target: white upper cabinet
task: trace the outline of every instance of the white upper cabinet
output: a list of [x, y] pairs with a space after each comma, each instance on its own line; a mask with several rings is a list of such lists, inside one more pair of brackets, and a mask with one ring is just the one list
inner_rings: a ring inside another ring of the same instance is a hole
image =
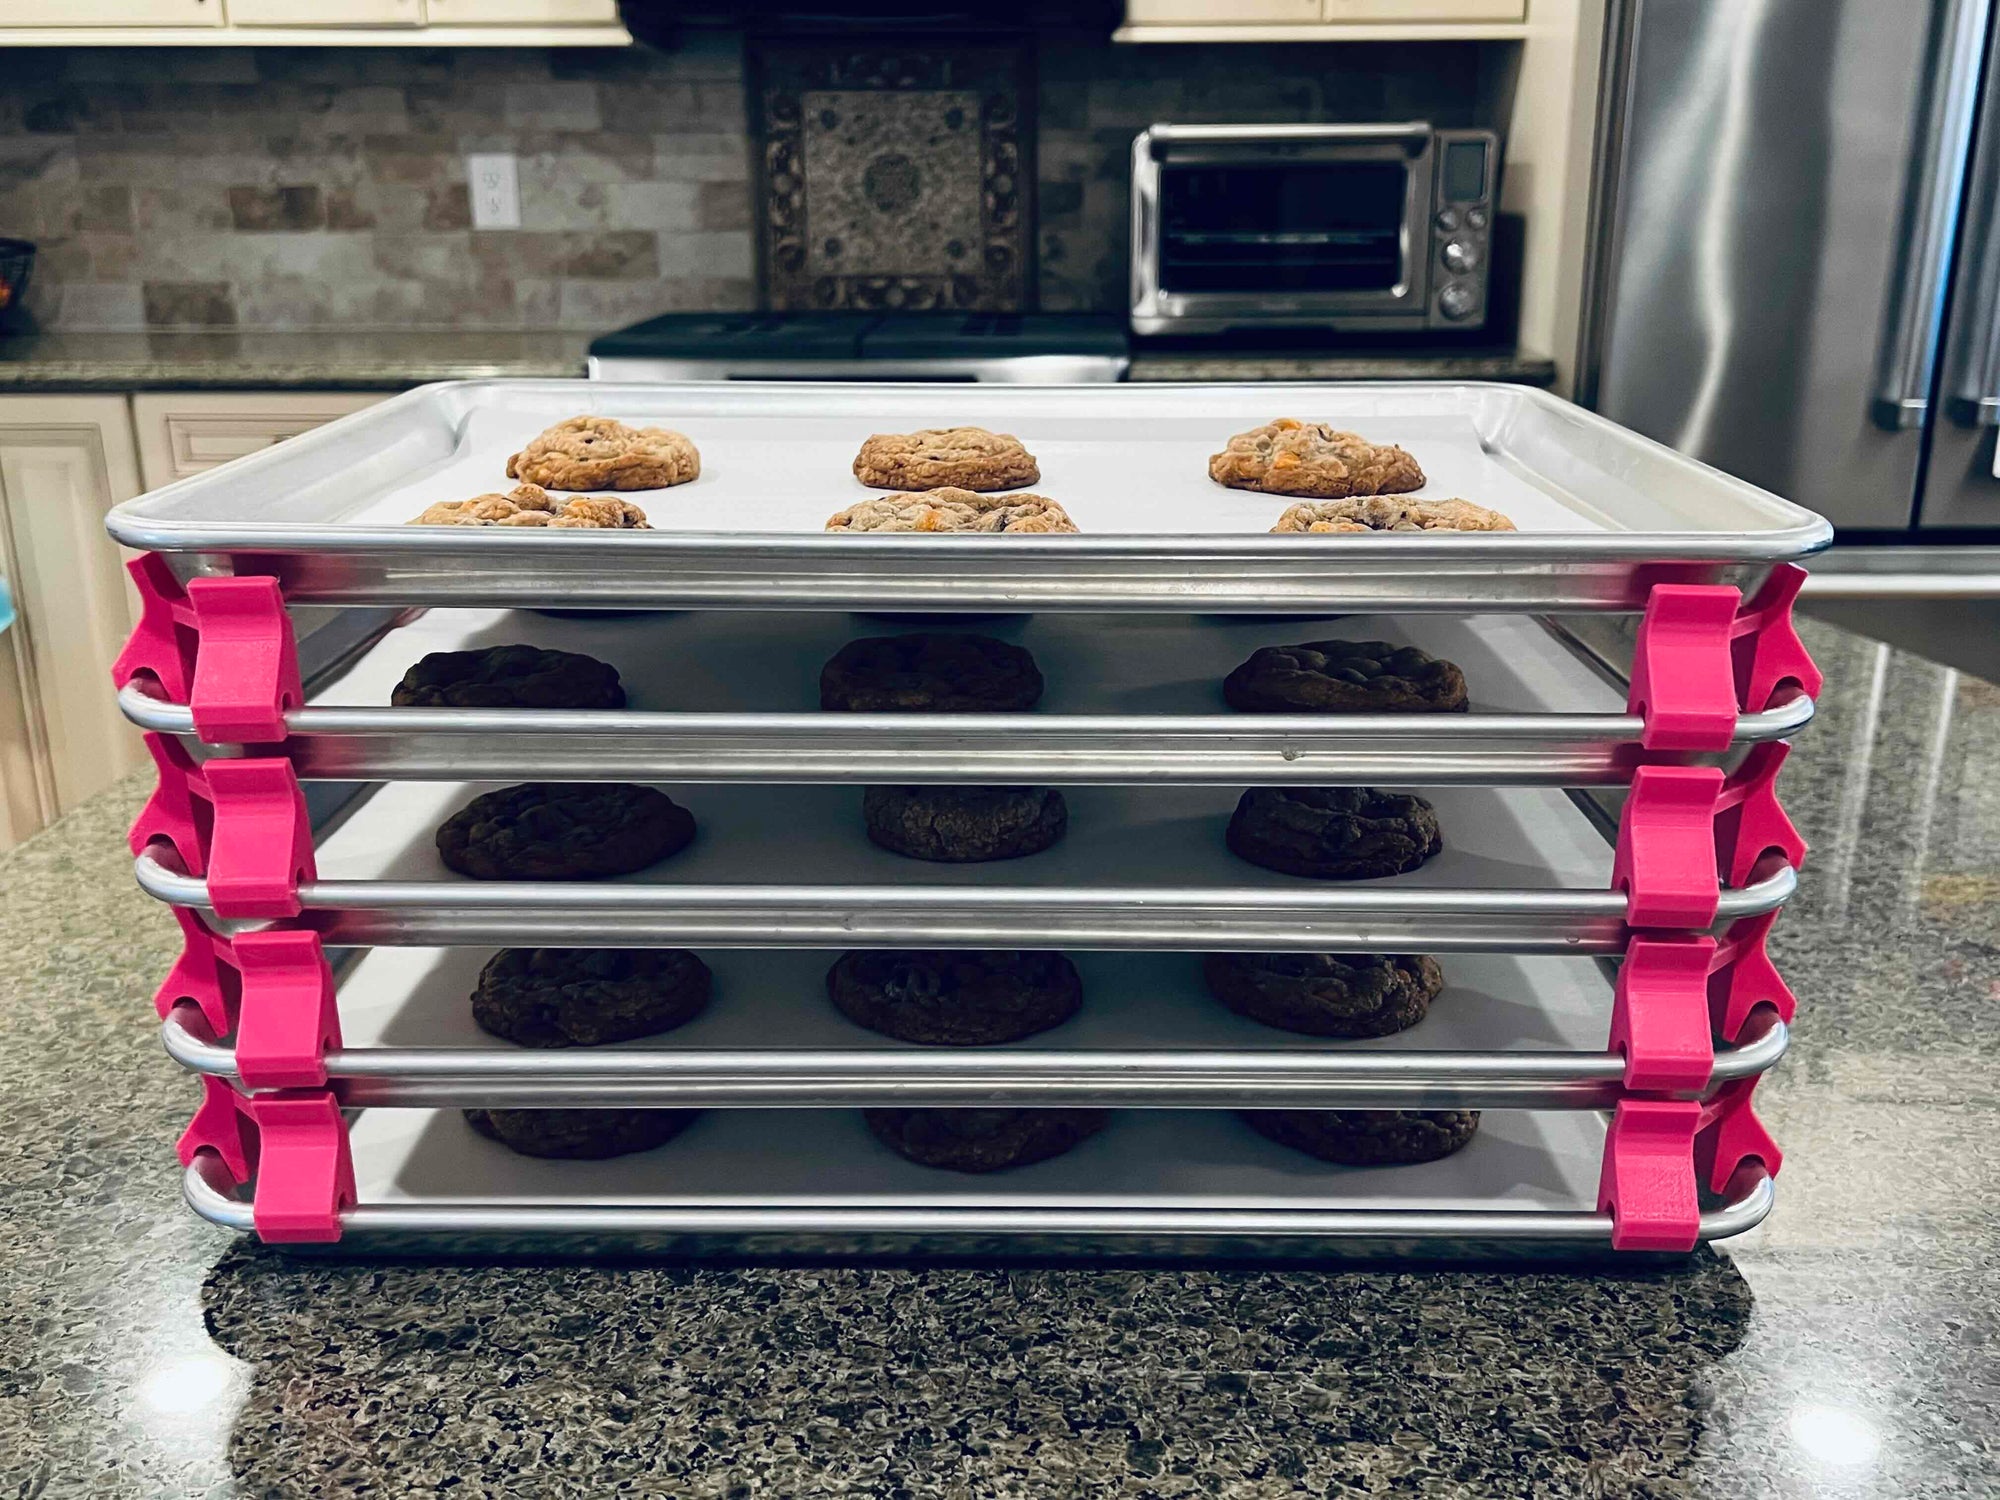
[[229, 23], [239, 26], [418, 26], [424, 24], [424, 0], [228, 0]]
[[224, 23], [224, 0], [5, 0], [0, 5], [0, 28], [58, 27], [65, 28], [165, 26], [176, 27], [221, 27]]
[[[1450, 27], [1487, 28], [1497, 25], [1521, 25], [1526, 19], [1529, 0], [1127, 0], [1125, 23], [1118, 36], [1122, 40], [1213, 40], [1308, 39], [1324, 28], [1345, 28], [1341, 36], [1368, 35], [1368, 28], [1419, 35], [1448, 35]], [[1492, 36], [1492, 31], [1476, 31], [1469, 34]]]
[[[621, 24], [617, 0], [0, 0], [0, 46], [277, 44], [309, 46], [432, 45], [485, 46], [621, 46], [632, 40]], [[1315, 6], [1321, 0], [1297, 0]]]

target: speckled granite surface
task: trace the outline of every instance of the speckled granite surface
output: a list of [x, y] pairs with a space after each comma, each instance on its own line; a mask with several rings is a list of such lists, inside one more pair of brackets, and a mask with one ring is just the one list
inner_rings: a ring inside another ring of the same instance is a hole
[[0, 1495], [988, 1496], [1385, 1494], [1619, 1497], [1980, 1496], [2000, 1492], [2000, 1150], [2000, 690], [1823, 627], [1810, 640], [1836, 686], [1786, 771], [1785, 796], [1816, 846], [1805, 894], [1779, 925], [1778, 958], [1804, 1000], [1793, 1054], [1758, 1100], [1788, 1154], [1776, 1215], [1761, 1228], [1678, 1269], [1621, 1274], [1180, 1269], [782, 1269], [313, 1263], [238, 1243], [181, 1210], [170, 1146], [195, 1094], [160, 1053], [144, 998], [173, 954], [172, 926], [132, 888], [120, 841], [138, 789], [110, 793], [0, 863]]
[[[478, 332], [364, 333], [57, 333], [0, 337], [0, 394], [73, 391], [202, 390], [396, 390], [431, 381], [501, 377], [532, 378], [582, 377], [589, 333], [495, 331]], [[1547, 386], [1555, 378], [1552, 360], [1507, 351], [1355, 353], [1339, 356], [1141, 352], [1135, 356], [1129, 378], [1141, 381], [1321, 381], [1368, 379], [1504, 380]]]

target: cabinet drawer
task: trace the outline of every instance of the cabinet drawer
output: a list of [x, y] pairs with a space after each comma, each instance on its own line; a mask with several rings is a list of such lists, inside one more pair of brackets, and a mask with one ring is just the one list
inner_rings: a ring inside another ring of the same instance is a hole
[[0, 6], [0, 28], [56, 27], [221, 26], [224, 22], [224, 0], [8, 0]]
[[1323, 0], [1323, 10], [1317, 18], [1330, 23], [1419, 23], [1423, 24], [1520, 22], [1526, 19], [1527, 0]]
[[230, 24], [238, 26], [297, 26], [320, 27], [364, 26], [421, 26], [424, 22], [424, 0], [227, 0]]
[[258, 450], [384, 399], [375, 394], [297, 393], [246, 394], [194, 393], [179, 395], [137, 395], [132, 399], [146, 487], [157, 487]]

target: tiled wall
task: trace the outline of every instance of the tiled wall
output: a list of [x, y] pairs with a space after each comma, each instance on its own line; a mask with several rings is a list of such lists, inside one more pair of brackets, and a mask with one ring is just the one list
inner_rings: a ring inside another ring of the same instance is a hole
[[[659, 311], [757, 305], [741, 39], [696, 31], [681, 51], [105, 49], [0, 51], [0, 232], [41, 244], [29, 306], [43, 326], [77, 330], [232, 326], [244, 328], [613, 327]], [[1474, 44], [1325, 47], [1115, 47], [1095, 39], [1047, 36], [1038, 47], [1039, 301], [1052, 310], [1124, 306], [1126, 181], [1132, 133], [1153, 119], [1430, 119], [1449, 124], [1496, 118], [1505, 55]], [[472, 231], [463, 156], [504, 149], [520, 156], [522, 229]]]

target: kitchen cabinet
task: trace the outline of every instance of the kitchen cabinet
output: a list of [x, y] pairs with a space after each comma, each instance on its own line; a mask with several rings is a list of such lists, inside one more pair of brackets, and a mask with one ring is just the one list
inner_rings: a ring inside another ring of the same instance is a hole
[[61, 27], [65, 28], [165, 26], [180, 27], [220, 27], [225, 23], [223, 0], [8, 0], [0, 9], [0, 25], [7, 27]]
[[144, 487], [149, 490], [263, 448], [385, 398], [378, 393], [306, 393], [288, 392], [135, 394], [132, 407]]
[[415, 26], [424, 24], [424, 0], [228, 0], [230, 24], [241, 26]]
[[126, 558], [104, 533], [104, 517], [112, 506], [141, 492], [140, 474], [128, 403], [122, 396], [0, 396], [0, 561], [12, 593], [16, 619], [0, 638], [0, 795], [4, 838], [15, 840], [147, 762], [141, 738], [117, 710], [108, 671], [135, 622], [137, 600], [122, 567]]
[[[1367, 34], [1360, 28], [1410, 28], [1399, 35], [1449, 37], [1454, 26], [1477, 28], [1471, 34], [1492, 37], [1495, 24], [1519, 26], [1526, 21], [1528, 0], [1128, 0], [1121, 40], [1332, 40]], [[1355, 27], [1355, 33], [1328, 28]], [[1194, 28], [1214, 28], [1205, 34]]]
[[617, 0], [426, 0], [428, 24], [475, 26], [500, 25], [577, 25], [590, 24], [617, 25], [619, 20]]

